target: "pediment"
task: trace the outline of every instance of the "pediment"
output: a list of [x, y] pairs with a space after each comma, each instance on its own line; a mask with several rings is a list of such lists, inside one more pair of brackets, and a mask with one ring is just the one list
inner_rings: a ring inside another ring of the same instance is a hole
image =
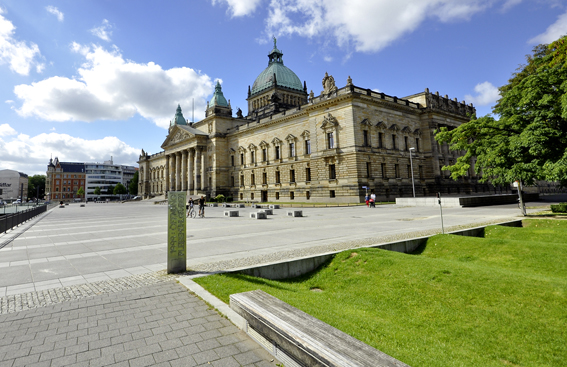
[[175, 145], [180, 142], [188, 140], [195, 139], [195, 137], [199, 135], [203, 136], [207, 136], [207, 134], [188, 126], [180, 126], [176, 125], [171, 128], [170, 132], [163, 143], [162, 142], [161, 148], [165, 149], [167, 147]]
[[330, 113], [328, 113], [327, 116], [324, 117], [323, 122], [321, 126], [321, 129], [336, 128], [338, 125], [338, 120]]

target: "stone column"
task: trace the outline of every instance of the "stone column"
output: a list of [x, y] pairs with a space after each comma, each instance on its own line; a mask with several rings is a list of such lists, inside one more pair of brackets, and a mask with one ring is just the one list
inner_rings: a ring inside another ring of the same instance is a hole
[[169, 188], [170, 186], [170, 191], [175, 191], [175, 170], [176, 166], [175, 164], [176, 158], [175, 154], [171, 154], [170, 157], [170, 176], [169, 181], [170, 183]]
[[182, 183], [181, 191], [187, 191], [187, 151], [183, 150], [181, 154], [182, 155], [181, 166], [181, 185]]
[[167, 155], [164, 157], [166, 158], [165, 169], [165, 192], [166, 192], [170, 191], [170, 181], [169, 176], [170, 172], [169, 171], [170, 161], [170, 157], [171, 156]]
[[195, 160], [195, 194], [199, 193], [197, 191], [201, 189], [201, 183], [199, 175], [201, 174], [201, 150], [198, 146], [196, 149]]
[[180, 153], [178, 152], [176, 153], [175, 154], [176, 158], [175, 177], [175, 191], [180, 191], [181, 189], [181, 166]]
[[206, 168], [205, 164], [206, 152], [204, 148], [201, 154], [201, 190], [206, 190], [204, 189], [208, 186], [207, 185], [205, 181], [206, 177], [205, 171], [206, 173]]
[[193, 188], [193, 158], [194, 153], [193, 149], [188, 149], [187, 154], [187, 180], [188, 182], [187, 189], [190, 193]]

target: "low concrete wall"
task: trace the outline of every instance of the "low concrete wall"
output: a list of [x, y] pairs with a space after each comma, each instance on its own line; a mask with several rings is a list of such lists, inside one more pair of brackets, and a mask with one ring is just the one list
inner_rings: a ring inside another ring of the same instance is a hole
[[[487, 195], [477, 196], [455, 197], [441, 197], [441, 203], [443, 207], [466, 207], [487, 206], [494, 205], [513, 204], [517, 202], [518, 198], [517, 194], [504, 194], [500, 195]], [[396, 198], [396, 204], [403, 206], [439, 206], [437, 197], [412, 197], [410, 198]], [[523, 199], [527, 202], [532, 201], [536, 201], [540, 198], [538, 193], [524, 193]]]
[[[251, 268], [239, 269], [232, 271], [234, 273], [238, 272], [257, 277], [274, 280], [287, 279], [300, 276], [310, 272], [318, 268], [319, 266], [333, 258], [336, 254], [343, 251], [336, 251], [315, 256], [291, 260], [283, 262], [259, 266]], [[410, 253], [414, 251], [420, 246], [426, 243], [430, 236], [425, 236], [405, 240], [367, 246], [365, 247], [378, 248], [391, 251], [406, 253]], [[484, 235], [484, 230], [487, 226], [482, 226], [446, 233], [449, 234], [474, 237], [480, 237]], [[498, 225], [516, 227], [522, 227], [522, 220], [516, 220], [495, 224]]]

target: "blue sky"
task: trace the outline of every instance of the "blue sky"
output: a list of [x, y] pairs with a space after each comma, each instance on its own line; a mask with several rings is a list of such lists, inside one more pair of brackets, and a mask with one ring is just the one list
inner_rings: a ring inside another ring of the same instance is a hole
[[550, 42], [567, 33], [567, 1], [549, 0], [206, 0], [167, 1], [89, 0], [46, 1], [0, 0], [0, 169], [15, 169], [28, 174], [44, 174], [51, 155], [65, 161], [103, 162], [113, 157], [115, 163], [134, 165], [142, 148], [149, 153], [157, 153], [166, 136], [168, 124], [180, 103], [186, 118], [191, 119], [191, 107], [194, 100], [196, 121], [204, 117], [204, 109], [214, 90], [214, 82], [220, 79], [225, 97], [230, 100], [234, 113], [239, 106], [247, 115], [247, 89], [266, 66], [274, 34], [286, 65], [317, 95], [322, 91], [321, 79], [327, 71], [341, 88], [350, 74], [355, 85], [402, 97], [423, 91], [426, 87], [460, 101], [473, 102], [479, 115], [488, 114], [498, 97], [497, 88], [506, 82], [536, 44]]

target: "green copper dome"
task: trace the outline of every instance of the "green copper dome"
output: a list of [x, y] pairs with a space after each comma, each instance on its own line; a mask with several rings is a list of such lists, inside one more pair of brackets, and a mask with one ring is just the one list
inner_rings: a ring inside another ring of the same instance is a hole
[[173, 120], [172, 120], [170, 125], [172, 126], [175, 125], [187, 125], [187, 123], [182, 113], [182, 111], [180, 106], [179, 103], [177, 109]]
[[[282, 58], [283, 54], [276, 46], [276, 40], [274, 37], [274, 47], [268, 56], [269, 58], [269, 62], [268, 66], [256, 79], [251, 90], [251, 95], [254, 95], [274, 86], [276, 82], [278, 86], [290, 88], [294, 90], [303, 91], [303, 86], [297, 75], [283, 64], [283, 60]], [[274, 82], [274, 74], [276, 79]]]
[[216, 105], [219, 106], [228, 107], [228, 103], [223, 94], [221, 85], [220, 84], [218, 80], [217, 83], [215, 87], [215, 91], [213, 96], [210, 102], [209, 103], [210, 107], [212, 107]]

